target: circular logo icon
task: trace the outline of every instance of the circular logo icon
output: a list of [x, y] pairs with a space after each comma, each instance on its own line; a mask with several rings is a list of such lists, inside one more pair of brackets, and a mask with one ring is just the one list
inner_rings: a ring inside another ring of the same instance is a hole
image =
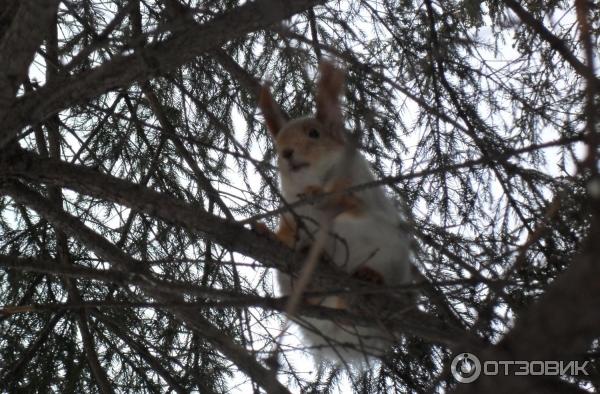
[[454, 358], [451, 365], [451, 371], [453, 376], [458, 382], [463, 383], [470, 383], [474, 381], [478, 378], [481, 373], [481, 364], [479, 359], [474, 355], [470, 353], [461, 353]]

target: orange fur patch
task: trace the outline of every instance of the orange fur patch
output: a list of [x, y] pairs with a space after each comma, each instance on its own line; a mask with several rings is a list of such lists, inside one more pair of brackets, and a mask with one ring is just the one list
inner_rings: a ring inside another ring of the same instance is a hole
[[319, 186], [309, 185], [303, 191], [303, 197], [306, 198], [315, 197], [320, 195], [323, 194], [323, 190], [324, 189]]
[[385, 281], [384, 277], [377, 271], [367, 266], [363, 266], [356, 270], [352, 275], [352, 277], [362, 281], [367, 282], [378, 285], [384, 285]]
[[286, 120], [283, 116], [279, 106], [275, 102], [272, 96], [268, 85], [266, 85], [261, 87], [259, 95], [258, 105], [263, 115], [268, 129], [272, 135], [277, 135], [284, 124]]
[[295, 246], [297, 233], [297, 226], [294, 219], [291, 215], [281, 215], [279, 225], [275, 233], [277, 238], [283, 243], [292, 248]]
[[342, 178], [335, 181], [332, 186], [327, 188], [324, 192], [331, 193], [340, 193], [340, 195], [334, 198], [333, 201], [327, 204], [330, 208], [330, 209], [339, 211], [338, 215], [344, 214], [355, 217], [360, 216], [364, 214], [364, 204], [362, 200], [354, 195], [345, 191], [352, 185], [350, 179]]

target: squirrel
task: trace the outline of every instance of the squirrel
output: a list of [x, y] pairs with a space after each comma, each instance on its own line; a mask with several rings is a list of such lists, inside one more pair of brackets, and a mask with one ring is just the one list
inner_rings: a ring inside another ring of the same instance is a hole
[[[346, 190], [375, 180], [370, 164], [351, 143], [349, 135], [344, 128], [344, 120], [340, 100], [340, 96], [344, 88], [345, 73], [330, 62], [320, 62], [316, 96], [316, 115], [287, 120], [272, 96], [268, 84], [261, 86], [258, 104], [276, 149], [282, 197], [289, 205], [308, 197], [325, 195], [320, 203], [303, 205], [281, 215], [275, 237], [291, 248], [298, 250], [312, 243], [320, 227], [329, 219], [328, 233], [323, 252], [333, 263], [354, 278], [376, 285], [391, 286], [406, 284], [411, 280], [410, 246], [411, 238], [398, 211], [381, 186], [352, 191]], [[345, 322], [312, 318], [305, 318], [299, 327], [317, 360], [330, 360], [334, 362], [355, 363], [365, 359], [365, 355], [381, 356], [392, 347], [393, 337], [382, 328], [358, 326]], [[333, 295], [304, 299], [308, 303], [351, 311], [355, 310], [356, 297]], [[295, 277], [277, 270], [276, 278], [283, 295], [293, 293]], [[325, 291], [317, 285], [308, 285], [308, 291]], [[388, 309], [393, 309], [395, 305], [387, 305]]]

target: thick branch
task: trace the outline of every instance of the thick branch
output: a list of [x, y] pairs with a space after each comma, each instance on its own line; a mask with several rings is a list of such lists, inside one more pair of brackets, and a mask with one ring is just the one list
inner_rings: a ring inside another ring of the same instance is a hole
[[19, 86], [26, 78], [29, 66], [33, 59], [36, 51], [42, 42], [48, 30], [48, 26], [54, 21], [54, 17], [60, 0], [21, 0], [17, 11], [9, 27], [0, 42], [0, 119], [4, 118], [5, 113], [10, 113], [9, 107]]
[[[7, 158], [0, 166], [0, 172], [5, 176], [14, 176], [35, 181], [68, 188], [87, 195], [114, 202], [165, 221], [200, 233], [228, 249], [256, 259], [267, 265], [285, 270], [286, 266], [285, 261], [293, 261], [293, 253], [281, 244], [275, 243], [269, 238], [249, 230], [236, 223], [211, 214], [190, 204], [141, 186], [77, 165], [65, 163], [57, 160], [42, 158], [34, 154], [23, 152]], [[128, 262], [112, 260], [122, 266]], [[78, 235], [87, 239], [87, 233]]]

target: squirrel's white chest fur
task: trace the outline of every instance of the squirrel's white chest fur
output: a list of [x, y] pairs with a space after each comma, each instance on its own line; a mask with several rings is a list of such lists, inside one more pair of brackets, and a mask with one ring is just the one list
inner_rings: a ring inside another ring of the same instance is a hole
[[[409, 237], [400, 227], [400, 218], [397, 210], [381, 188], [377, 187], [354, 193], [365, 206], [360, 215], [341, 213], [332, 220], [329, 238], [324, 251], [335, 264], [350, 274], [365, 265], [381, 274], [388, 286], [405, 283], [410, 279], [409, 248]], [[301, 199], [304, 192], [308, 187], [324, 187], [324, 176], [329, 170], [325, 168], [308, 168], [293, 174], [293, 177], [282, 177], [282, 193], [288, 203], [293, 203]], [[352, 187], [374, 180], [369, 163], [357, 152], [352, 158], [348, 171], [353, 177]], [[303, 220], [304, 227], [314, 235], [323, 223], [324, 215], [316, 205], [305, 205], [296, 209], [295, 213]], [[299, 229], [299, 243], [307, 243], [308, 234]]]

